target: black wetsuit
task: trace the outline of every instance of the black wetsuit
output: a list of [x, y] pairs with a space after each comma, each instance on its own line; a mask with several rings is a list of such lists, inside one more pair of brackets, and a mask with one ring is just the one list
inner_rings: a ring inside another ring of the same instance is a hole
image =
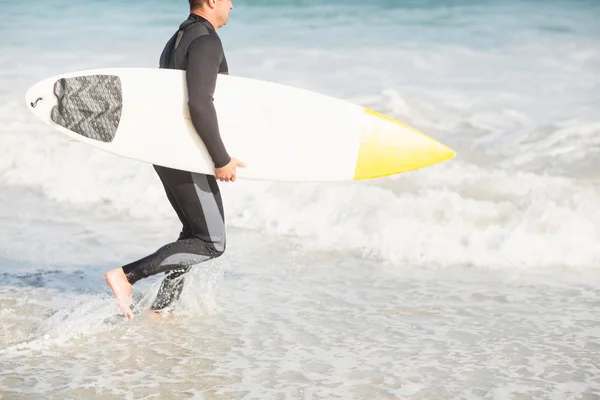
[[[180, 296], [183, 286], [183, 279], [181, 275], [187, 272], [191, 266], [221, 256], [225, 250], [226, 240], [223, 205], [218, 185], [215, 176], [178, 170], [154, 165], [155, 169], [164, 187], [167, 197], [182, 223], [182, 230], [177, 240], [162, 247], [153, 254], [122, 267], [131, 285], [139, 280], [164, 271], [166, 276], [162, 283], [152, 309], [159, 310], [166, 308]], [[192, 13], [167, 43], [160, 57], [160, 68], [165, 68], [186, 70], [186, 75], [191, 121], [203, 141], [216, 167], [222, 167], [229, 163], [230, 158], [221, 139], [213, 97], [218, 73], [227, 74], [228, 68], [220, 39], [209, 21]]]

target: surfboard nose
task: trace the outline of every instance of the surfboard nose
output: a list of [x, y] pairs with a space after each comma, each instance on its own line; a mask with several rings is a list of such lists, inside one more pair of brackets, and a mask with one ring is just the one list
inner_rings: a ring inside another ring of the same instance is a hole
[[387, 176], [418, 169], [448, 160], [455, 156], [455, 152], [448, 147], [418, 131], [389, 117], [369, 109], [365, 107], [357, 162], [354, 179], [359, 180]]

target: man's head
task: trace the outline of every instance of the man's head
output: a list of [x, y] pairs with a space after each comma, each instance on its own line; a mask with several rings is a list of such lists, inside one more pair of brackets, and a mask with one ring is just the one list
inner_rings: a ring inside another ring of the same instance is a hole
[[226, 24], [228, 20], [228, 15], [232, 8], [232, 0], [189, 0], [190, 7], [190, 11], [204, 17], [211, 22], [216, 30]]

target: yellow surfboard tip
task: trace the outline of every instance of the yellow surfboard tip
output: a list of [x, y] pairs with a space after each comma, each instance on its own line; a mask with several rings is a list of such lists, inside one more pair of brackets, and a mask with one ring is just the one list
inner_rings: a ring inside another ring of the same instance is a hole
[[354, 180], [368, 179], [398, 174], [422, 168], [454, 158], [456, 153], [448, 147], [411, 127], [375, 111], [365, 108], [364, 116]]

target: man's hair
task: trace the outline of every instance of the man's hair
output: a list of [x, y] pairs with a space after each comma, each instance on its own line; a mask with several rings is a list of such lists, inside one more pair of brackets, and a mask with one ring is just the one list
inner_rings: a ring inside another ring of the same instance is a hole
[[204, 4], [208, 2], [208, 0], [189, 0], [190, 10], [195, 10], [193, 9], [201, 8]]

